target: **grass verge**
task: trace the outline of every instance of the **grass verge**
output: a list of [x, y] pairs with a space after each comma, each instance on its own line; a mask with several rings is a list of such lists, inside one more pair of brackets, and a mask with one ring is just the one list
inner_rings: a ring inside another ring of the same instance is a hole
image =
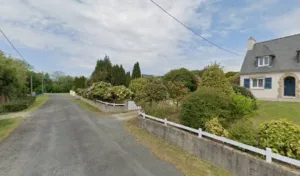
[[33, 104], [28, 108], [20, 112], [31, 112], [39, 108], [40, 107], [48, 100], [49, 96], [47, 95], [40, 95], [42, 96], [38, 96]]
[[0, 120], [0, 141], [2, 141], [4, 139], [18, 127], [24, 119], [25, 118], [14, 118], [12, 119], [4, 119]]
[[284, 119], [291, 121], [300, 125], [300, 103], [298, 102], [289, 102], [263, 101], [259, 101], [258, 104], [258, 109], [257, 114], [253, 117], [254, 123], [255, 125], [259, 124], [273, 120]]
[[82, 108], [89, 110], [93, 112], [101, 112], [99, 109], [94, 107], [87, 103], [86, 103], [83, 101], [79, 99], [75, 99], [74, 101], [79, 104]]
[[136, 142], [145, 146], [151, 150], [154, 155], [162, 160], [166, 161], [172, 164], [181, 171], [184, 175], [189, 176], [229, 176], [233, 175], [228, 172], [218, 168], [201, 160], [195, 156], [189, 154], [178, 147], [169, 144], [163, 140], [154, 136], [138, 127], [138, 119], [132, 119], [125, 122], [125, 128], [128, 132], [136, 137]]

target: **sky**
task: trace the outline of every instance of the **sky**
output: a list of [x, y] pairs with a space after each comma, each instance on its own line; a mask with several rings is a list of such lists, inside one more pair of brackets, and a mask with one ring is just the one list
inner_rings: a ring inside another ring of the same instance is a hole
[[[62, 71], [67, 74], [74, 76], [84, 75], [89, 76], [95, 68], [96, 61], [108, 54], [113, 64], [122, 64], [127, 71], [131, 71], [134, 63], [138, 61], [143, 74], [162, 75], [172, 69], [184, 67], [193, 70], [202, 68], [214, 62], [220, 63], [226, 71], [239, 71], [247, 49], [247, 41], [250, 36], [254, 37], [258, 42], [300, 33], [300, 25], [299, 21], [300, 11], [300, 0], [294, 0], [157, 0], [153, 0], [177, 18], [202, 36], [224, 48], [239, 54], [238, 56], [219, 49], [206, 42], [168, 16], [149, 0], [19, 0], [0, 0], [0, 27], [22, 54], [28, 63], [34, 66], [35, 70], [47, 72]], [[18, 57], [17, 53], [13, 50], [4, 37], [0, 35], [0, 50], [11, 56]]]

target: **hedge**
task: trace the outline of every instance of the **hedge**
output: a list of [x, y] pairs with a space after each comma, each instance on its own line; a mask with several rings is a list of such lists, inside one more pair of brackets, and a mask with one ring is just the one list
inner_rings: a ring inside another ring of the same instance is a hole
[[32, 105], [36, 98], [36, 97], [29, 96], [27, 97], [26, 97], [22, 99], [13, 101], [6, 103], [0, 104], [0, 115], [1, 113], [14, 112], [21, 111], [25, 109], [26, 109]]

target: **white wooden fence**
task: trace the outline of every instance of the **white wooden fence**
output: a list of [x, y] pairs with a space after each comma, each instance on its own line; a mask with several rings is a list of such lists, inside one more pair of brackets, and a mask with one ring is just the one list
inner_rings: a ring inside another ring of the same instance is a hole
[[125, 104], [122, 104], [110, 103], [99, 100], [95, 100], [98, 102], [102, 104], [105, 104], [107, 106], [125, 106]]
[[128, 109], [129, 111], [136, 110], [141, 110], [141, 107], [136, 105], [137, 104], [133, 101], [128, 101]]
[[196, 129], [179, 124], [169, 121], [166, 119], [162, 119], [151, 116], [141, 112], [138, 113], [144, 118], [150, 119], [158, 122], [162, 123], [167, 126], [168, 125], [181, 129], [183, 129], [193, 133], [197, 134], [199, 138], [205, 137], [209, 138], [237, 147], [242, 148], [246, 150], [266, 156], [266, 161], [268, 162], [272, 162], [272, 158], [273, 159], [286, 163], [299, 167], [300, 167], [300, 161], [271, 152], [273, 151], [269, 148], [265, 148], [267, 149], [265, 150], [248, 145], [235, 141], [222, 137], [202, 131], [202, 128]]

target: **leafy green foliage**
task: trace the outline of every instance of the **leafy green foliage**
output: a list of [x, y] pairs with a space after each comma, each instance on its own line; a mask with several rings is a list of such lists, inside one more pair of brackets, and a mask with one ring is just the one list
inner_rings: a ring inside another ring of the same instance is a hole
[[111, 84], [114, 85], [126, 85], [126, 78], [125, 71], [122, 65], [118, 66], [120, 65], [115, 65], [112, 67], [111, 74]]
[[232, 116], [237, 117], [242, 117], [246, 115], [250, 115], [254, 113], [254, 111], [256, 108], [256, 104], [255, 100], [252, 99], [248, 97], [246, 97], [240, 94], [233, 93], [232, 95], [232, 99], [231, 110]]
[[180, 116], [183, 123], [188, 126], [195, 128], [204, 128], [206, 122], [215, 117], [219, 117], [220, 120], [223, 119], [227, 120], [228, 117], [230, 117], [230, 109], [231, 97], [227, 95], [221, 90], [215, 88], [201, 87], [195, 92], [188, 95], [184, 100], [182, 104], [182, 108]]
[[138, 94], [146, 85], [148, 81], [148, 79], [144, 78], [136, 78], [138, 79], [134, 79], [130, 82], [129, 87], [129, 88], [134, 94]]
[[139, 64], [139, 62], [136, 62], [134, 65], [132, 73], [132, 79], [141, 78], [142, 74], [141, 76], [141, 70]]
[[75, 90], [79, 88], [85, 88], [85, 83], [87, 79], [86, 77], [82, 76], [80, 77], [75, 77], [74, 80], [74, 84]]
[[131, 81], [131, 77], [130, 72], [127, 72], [126, 75], [126, 82], [125, 86], [128, 87], [129, 87]]
[[26, 97], [22, 99], [16, 100], [6, 103], [0, 104], [0, 114], [3, 113], [11, 112], [15, 112], [20, 111], [26, 109], [30, 106], [32, 105], [35, 100], [35, 97], [33, 97], [29, 96], [31, 97]]
[[267, 147], [271, 148], [273, 152], [293, 158], [298, 159], [300, 159], [300, 126], [292, 123], [286, 120], [275, 120], [277, 121], [273, 121], [262, 124], [259, 128], [259, 134], [258, 132], [259, 137], [259, 141], [258, 143], [261, 148], [265, 148]]
[[133, 94], [130, 90], [131, 89], [126, 88], [126, 87], [122, 85], [120, 86], [115, 86], [110, 89], [111, 93], [111, 99], [114, 100], [120, 100], [118, 101], [122, 100], [129, 99], [131, 98]]
[[257, 141], [258, 136], [257, 133], [254, 128], [253, 125], [252, 121], [249, 119], [242, 119], [240, 120], [239, 120], [233, 124], [232, 124], [228, 130], [229, 134], [229, 138], [239, 142], [253, 146], [257, 146], [258, 144], [258, 139]]
[[86, 98], [92, 99], [105, 100], [110, 100], [112, 96], [111, 93], [110, 88], [111, 90], [112, 86], [110, 83], [104, 82], [100, 82], [96, 83], [93, 83], [91, 87], [88, 88], [86, 94]]
[[238, 85], [234, 85], [234, 84], [232, 85], [234, 92], [238, 94], [238, 93], [246, 97], [248, 97], [254, 100], [256, 100], [255, 96], [254, 96], [250, 90], [245, 88]]
[[176, 105], [178, 109], [179, 104], [179, 100], [180, 101], [189, 93], [189, 89], [183, 84], [185, 83], [177, 82], [173, 82], [169, 81], [167, 85], [168, 92], [170, 97]]
[[152, 78], [153, 79], [149, 79], [146, 84], [140, 92], [136, 93], [135, 100], [139, 103], [148, 102], [152, 105], [153, 102], [156, 102], [161, 101], [166, 99], [167, 94], [167, 90], [161, 80]]
[[228, 131], [223, 127], [219, 121], [219, 119], [215, 117], [216, 118], [213, 118], [205, 123], [205, 131], [206, 131], [213, 134], [218, 135], [216, 136], [228, 137]]
[[111, 82], [111, 76], [112, 64], [108, 56], [105, 56], [103, 60], [98, 60], [96, 64], [95, 70], [93, 72], [90, 79], [93, 81], [91, 82], [98, 82], [102, 81], [107, 82]]
[[203, 87], [207, 87], [216, 88], [221, 90], [228, 95], [229, 95], [233, 92], [232, 87], [230, 84], [223, 71], [218, 64], [214, 64], [210, 66], [209, 66], [205, 72], [203, 74], [201, 78], [201, 84], [199, 84]]
[[192, 92], [196, 90], [197, 90], [197, 82], [196, 78], [194, 74], [188, 70], [184, 68], [179, 69], [173, 70], [164, 75], [163, 80], [166, 86], [169, 82], [180, 82], [182, 83]]
[[229, 77], [228, 78], [226, 74], [226, 76], [231, 84], [236, 85], [240, 85], [240, 75], [237, 71], [237, 74], [236, 72], [232, 72], [232, 73], [236, 73], [236, 74]]

